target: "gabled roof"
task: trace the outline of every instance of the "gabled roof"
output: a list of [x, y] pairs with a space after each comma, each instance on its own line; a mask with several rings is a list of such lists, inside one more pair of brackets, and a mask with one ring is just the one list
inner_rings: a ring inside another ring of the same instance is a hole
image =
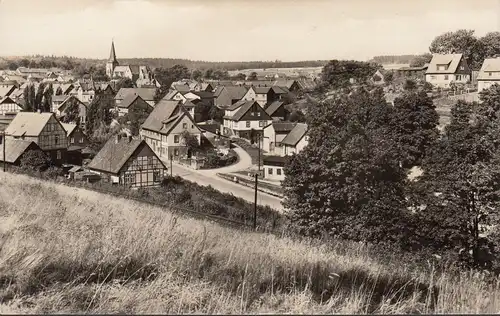
[[67, 95], [55, 95], [53, 96], [52, 97], [52, 102], [63, 102], [67, 99], [71, 97]]
[[286, 94], [290, 92], [288, 88], [286, 87], [276, 86], [271, 87], [271, 89], [277, 94]]
[[283, 139], [281, 143], [287, 145], [294, 146], [303, 138], [307, 131], [307, 124], [301, 123], [297, 123], [287, 136]]
[[272, 126], [276, 134], [277, 133], [288, 133], [293, 130], [297, 123], [293, 122], [273, 122], [267, 126], [266, 127], [266, 128]]
[[[461, 54], [434, 54], [430, 64], [426, 72], [426, 73], [431, 74], [452, 74], [456, 72], [463, 55]], [[447, 65], [449, 69], [443, 70], [438, 70], [437, 67], [439, 65]]]
[[284, 105], [284, 102], [280, 101], [275, 101], [269, 105], [265, 110], [268, 115], [271, 116], [280, 108]]
[[16, 88], [16, 86], [12, 84], [13, 85], [0, 85], [0, 98], [2, 97], [9, 96]]
[[121, 170], [127, 162], [133, 155], [140, 146], [148, 146], [146, 142], [143, 140], [133, 138], [129, 141], [129, 137], [124, 136], [118, 141], [116, 141], [116, 136], [110, 138], [103, 147], [96, 155], [93, 160], [89, 163], [88, 168], [113, 174], [119, 174]]
[[219, 97], [222, 92], [223, 91], [227, 91], [227, 92], [233, 100], [238, 99], [240, 99], [244, 97], [248, 90], [246, 87], [234, 86], [219, 86], [214, 94], [215, 97]]
[[221, 124], [216, 122], [214, 123], [198, 123], [197, 126], [202, 130], [210, 132], [216, 135], [217, 131], [220, 131]]
[[270, 92], [271, 88], [272, 87], [252, 87], [252, 88], [255, 92], [257, 94], [266, 94]]
[[[16, 163], [23, 153], [30, 147], [34, 149], [39, 149], [38, 145], [32, 141], [17, 139], [8, 139], [5, 143], [5, 155], [6, 153], [5, 161], [9, 163]], [[3, 150], [0, 150], [0, 161], [4, 161]]]
[[12, 121], [7, 128], [5, 132], [9, 135], [16, 136], [38, 136], [53, 115], [53, 113], [22, 112], [18, 112]]
[[190, 92], [191, 90], [189, 86], [190, 85], [184, 84], [176, 84], [178, 85], [173, 85], [173, 87], [172, 88], [180, 92]]
[[263, 159], [263, 164], [266, 165], [280, 166], [284, 166], [287, 160], [287, 157], [279, 156], [264, 156]]
[[500, 72], [500, 58], [489, 58], [484, 60], [484, 61], [477, 77], [478, 80], [499, 80], [499, 79], [498, 75], [494, 77], [490, 77], [488, 73], [491, 72]]
[[155, 88], [121, 88], [118, 92], [115, 97], [115, 100], [124, 100], [127, 95], [135, 93], [139, 95], [143, 100], [148, 101], [153, 101], [155, 96], [156, 90]]
[[13, 100], [8, 96], [1, 99], [0, 97], [0, 104], [15, 104], [19, 105], [18, 103]]
[[147, 104], [140, 96], [140, 95], [134, 93], [132, 94], [128, 94], [119, 105], [118, 107], [122, 108], [126, 108], [128, 109], [135, 101], [141, 102], [141, 101]]
[[244, 104], [248, 102], [252, 102], [253, 101], [241, 100], [236, 102], [230, 106], [226, 108], [226, 110], [233, 111], [239, 108], [244, 105]]
[[[261, 106], [255, 101], [246, 101], [233, 116], [228, 119], [230, 119], [234, 121], [239, 121], [250, 109], [254, 104], [259, 107], [263, 110]], [[264, 120], [267, 118], [263, 117], [261, 118]], [[267, 119], [271, 119], [269, 116]], [[265, 111], [262, 112], [266, 113]]]
[[179, 109], [180, 101], [176, 100], [166, 100], [162, 99], [155, 106], [153, 110], [145, 121], [142, 125], [142, 128], [158, 132], [160, 132], [163, 126], [163, 121], [167, 120], [173, 116], [177, 113]]
[[70, 136], [76, 128], [78, 126], [75, 124], [65, 123], [61, 123], [61, 124], [66, 131], [67, 136]]
[[78, 103], [84, 105], [86, 108], [87, 106], [87, 104], [86, 104], [76, 97], [77, 96], [71, 95], [73, 96], [68, 96], [58, 107], [57, 109], [60, 111], [64, 111], [65, 106], [71, 101], [74, 100]]
[[161, 133], [165, 135], [168, 135], [175, 126], [186, 116], [192, 121], [194, 126], [196, 126], [199, 131], [201, 132], [197, 125], [193, 123], [195, 122], [194, 121], [190, 115], [190, 114], [182, 110], [179, 114], [175, 115], [164, 121], [163, 122], [163, 126], [159, 133]]
[[278, 79], [280, 80], [276, 80], [273, 85], [276, 86], [283, 87], [287, 87], [285, 88], [290, 89], [292, 86], [296, 81], [297, 80], [288, 80]]
[[213, 99], [214, 97], [214, 93], [209, 91], [192, 91], [192, 93], [198, 96], [203, 99]]

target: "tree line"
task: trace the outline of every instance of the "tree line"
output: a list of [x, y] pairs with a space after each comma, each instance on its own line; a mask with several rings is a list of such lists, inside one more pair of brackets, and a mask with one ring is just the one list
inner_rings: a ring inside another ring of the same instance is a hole
[[[285, 205], [290, 211], [288, 216], [293, 229], [304, 236], [339, 238], [350, 240], [385, 244], [400, 250], [440, 255], [465, 265], [491, 269], [498, 268], [497, 251], [499, 244], [498, 234], [500, 191], [500, 143], [498, 139], [500, 132], [500, 87], [496, 85], [480, 94], [480, 103], [457, 102], [452, 109], [450, 122], [441, 133], [438, 129], [439, 118], [432, 100], [423, 89], [412, 89], [401, 94], [392, 105], [387, 102], [382, 89], [368, 84], [346, 85], [343, 78], [329, 99], [312, 103], [306, 117], [309, 128], [309, 143], [304, 150], [290, 157], [285, 167]], [[329, 74], [340, 62], [332, 61], [324, 71]], [[370, 64], [365, 64], [357, 70], [362, 78]], [[342, 78], [342, 66], [332, 78]], [[416, 169], [421, 171], [421, 176], [415, 176]]]

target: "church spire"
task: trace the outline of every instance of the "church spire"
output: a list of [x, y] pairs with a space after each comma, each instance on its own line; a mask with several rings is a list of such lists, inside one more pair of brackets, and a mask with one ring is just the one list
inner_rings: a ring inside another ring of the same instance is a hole
[[115, 50], [114, 44], [114, 40], [112, 40], [111, 50], [110, 52], [110, 56], [108, 61], [111, 62], [117, 62]]

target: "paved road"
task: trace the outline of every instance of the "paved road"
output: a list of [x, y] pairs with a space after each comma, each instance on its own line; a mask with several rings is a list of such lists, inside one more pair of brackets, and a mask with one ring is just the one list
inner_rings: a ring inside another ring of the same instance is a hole
[[[252, 165], [250, 156], [242, 149], [236, 146], [235, 150], [239, 157], [239, 161], [234, 165], [222, 168], [205, 170], [194, 170], [176, 163], [171, 164], [173, 165], [172, 171], [173, 175], [177, 175], [187, 180], [206, 186], [210, 185], [221, 192], [229, 193], [242, 198], [250, 202], [254, 203], [254, 189], [240, 185], [216, 176], [216, 173], [228, 173], [247, 169]], [[277, 197], [258, 191], [257, 194], [257, 201], [259, 205], [267, 205], [279, 211], [283, 211], [283, 207], [281, 204], [281, 199]], [[170, 160], [165, 160], [166, 167], [170, 168]]]

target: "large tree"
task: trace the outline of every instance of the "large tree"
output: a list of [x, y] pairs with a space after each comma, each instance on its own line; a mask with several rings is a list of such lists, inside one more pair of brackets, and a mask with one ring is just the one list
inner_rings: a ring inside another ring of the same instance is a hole
[[131, 107], [128, 112], [125, 116], [121, 117], [119, 121], [127, 125], [130, 131], [134, 135], [139, 135], [140, 128], [147, 118], [152, 111], [152, 107], [145, 105], [139, 106], [135, 105]]
[[327, 85], [328, 88], [333, 89], [346, 88], [350, 86], [354, 81], [359, 84], [363, 84], [367, 82], [379, 67], [379, 65], [370, 63], [355, 61], [333, 60], [323, 67], [322, 74], [322, 82]]
[[386, 103], [381, 89], [369, 92], [364, 89], [358, 89], [349, 94], [338, 94], [328, 101], [314, 104], [308, 112], [309, 144], [298, 154], [291, 157], [285, 168], [286, 177], [283, 184], [285, 192], [285, 206], [290, 210], [289, 214], [292, 225], [302, 234], [313, 236], [325, 234], [353, 240], [399, 242], [404, 231], [404, 221], [407, 215], [404, 206], [405, 171], [398, 164], [396, 145], [390, 136], [390, 122], [392, 107]]
[[413, 58], [410, 62], [410, 67], [421, 67], [425, 65], [426, 63], [430, 63], [430, 62], [432, 58], [432, 54], [428, 53], [424, 53], [426, 54], [419, 55]]
[[500, 55], [500, 32], [489, 32], [484, 36], [479, 39], [481, 43], [481, 45], [484, 50], [484, 58], [488, 58], [492, 57], [496, 55]]
[[483, 248], [489, 244], [480, 234], [487, 228], [498, 224], [500, 205], [500, 163], [498, 135], [500, 131], [499, 125], [500, 117], [500, 86], [494, 86], [489, 90], [485, 90], [481, 95], [482, 102], [471, 104], [460, 101], [452, 108], [450, 124], [445, 128], [445, 132], [423, 165], [424, 173], [421, 181], [422, 193], [418, 204], [427, 206], [419, 214], [421, 231], [427, 238], [434, 241], [430, 244], [454, 250], [469, 262], [483, 267], [491, 264], [488, 252]]
[[421, 163], [422, 159], [437, 139], [439, 135], [437, 127], [439, 123], [439, 117], [432, 100], [424, 91], [417, 92], [406, 92], [394, 100], [394, 110], [390, 120], [391, 129], [390, 129], [399, 148], [400, 160], [404, 168], [410, 168]]
[[32, 84], [28, 84], [25, 88], [23, 93], [25, 105], [24, 110], [28, 112], [31, 112], [36, 111], [35, 104], [35, 98], [36, 94], [34, 85]]
[[36, 111], [41, 110], [39, 111], [43, 111], [43, 105], [45, 90], [46, 86], [44, 82], [41, 82], [38, 87], [35, 97], [34, 110]]
[[461, 29], [454, 32], [447, 32], [438, 36], [432, 41], [429, 49], [431, 53], [448, 54], [455, 54], [460, 53], [464, 55], [470, 66], [474, 69], [480, 69], [484, 56], [484, 50], [481, 42], [475, 37], [474, 30]]
[[51, 112], [52, 108], [52, 97], [54, 93], [53, 87], [52, 83], [49, 83], [49, 84], [46, 88], [43, 95], [42, 108], [42, 112]]
[[66, 106], [63, 112], [63, 117], [62, 115], [61, 121], [64, 123], [72, 123], [79, 124], [80, 122], [80, 118], [79, 113], [80, 109], [80, 105], [79, 101], [75, 98], [72, 97], [71, 99], [66, 102]]

